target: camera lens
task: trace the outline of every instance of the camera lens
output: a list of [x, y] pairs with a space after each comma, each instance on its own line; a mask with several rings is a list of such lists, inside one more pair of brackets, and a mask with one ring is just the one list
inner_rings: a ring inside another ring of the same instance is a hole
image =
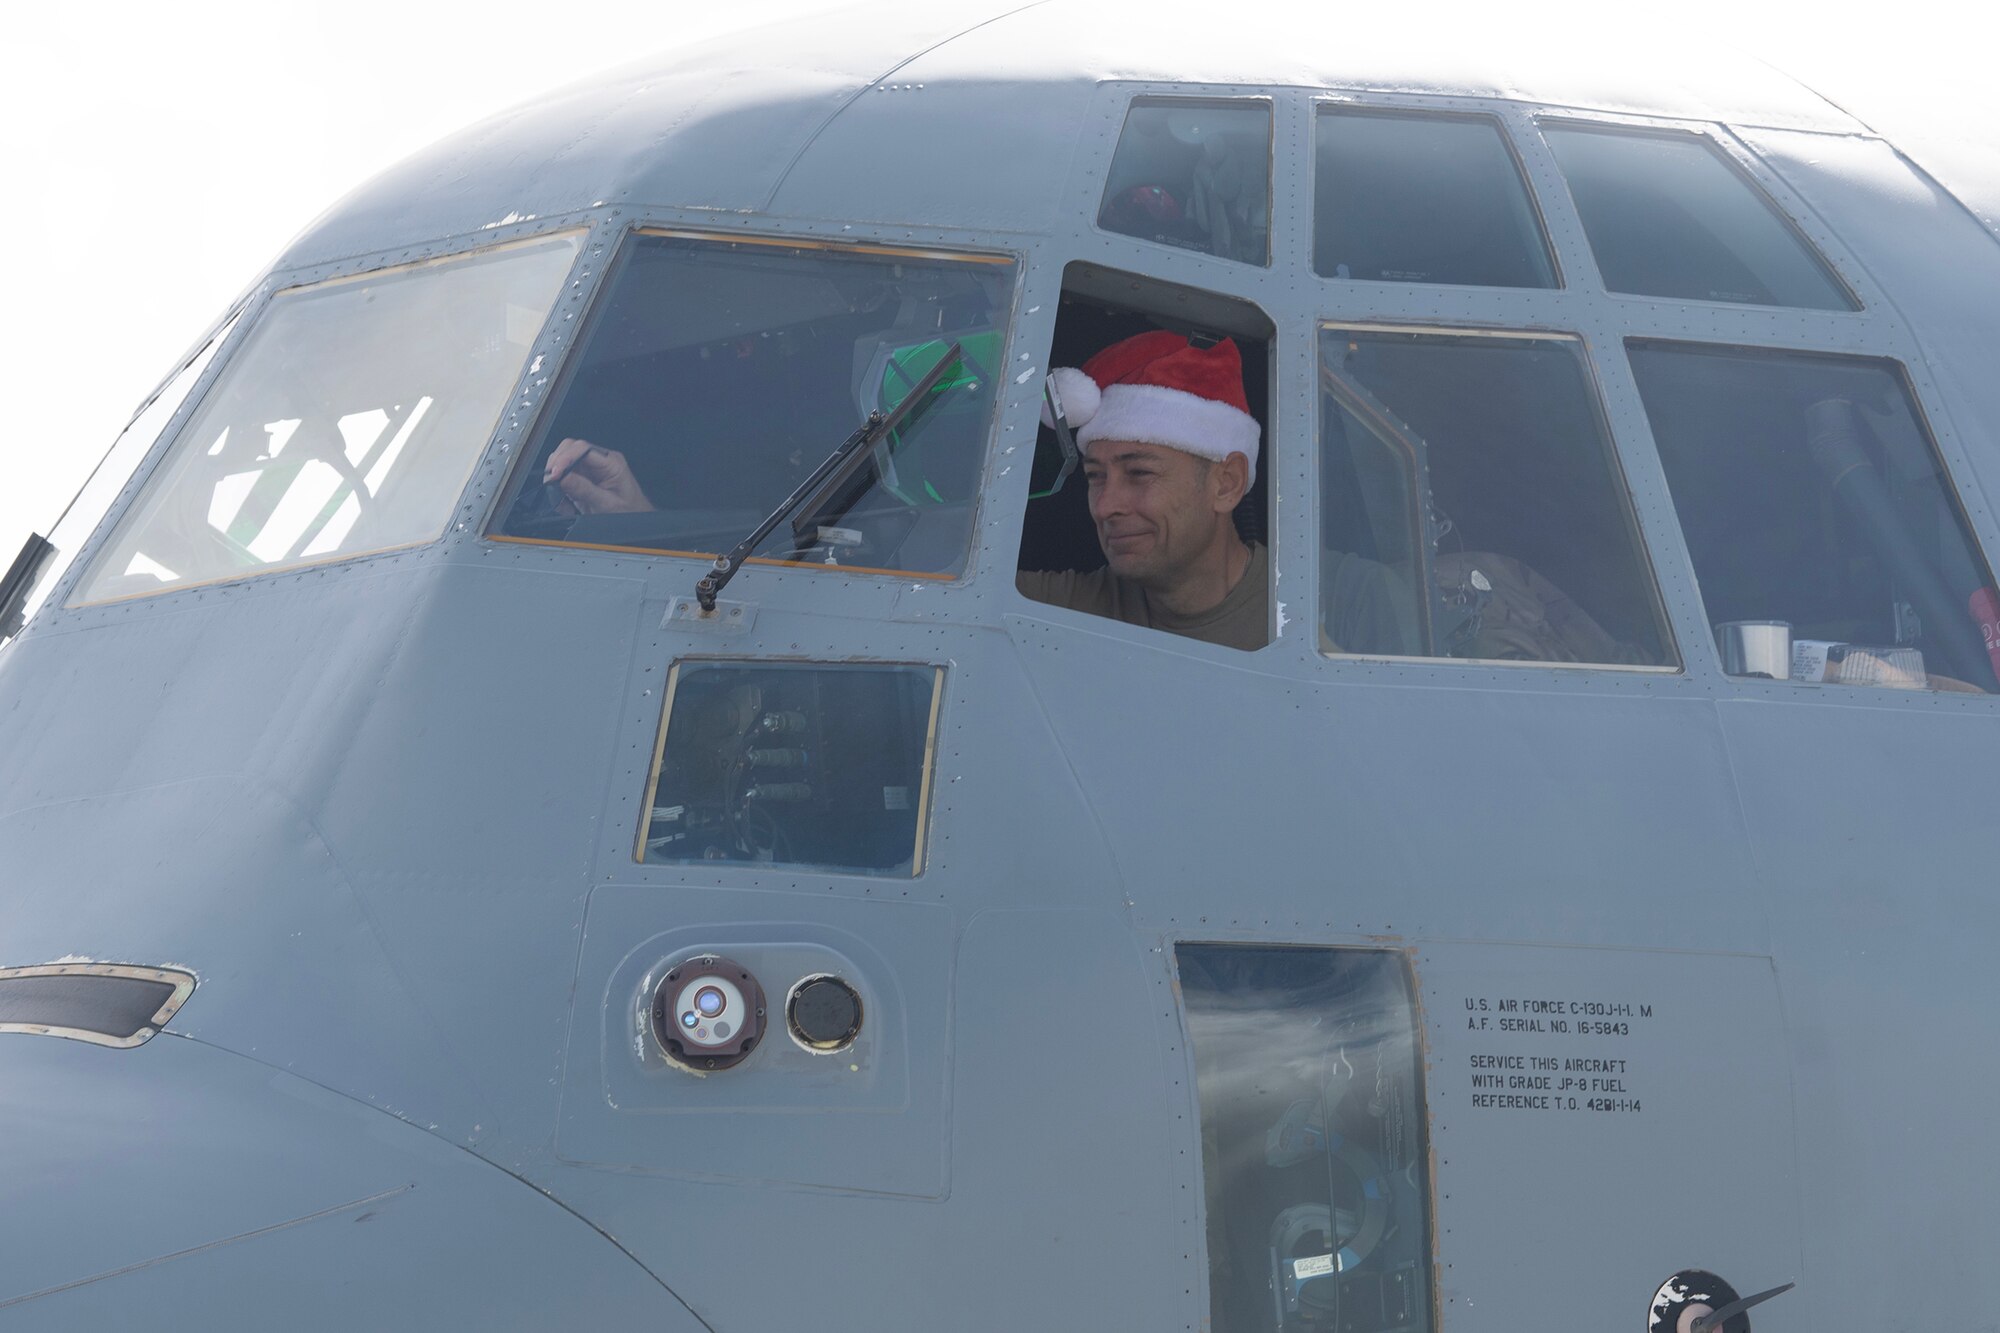
[[706, 986], [698, 990], [694, 998], [694, 1007], [704, 1017], [712, 1018], [722, 1013], [726, 1005], [725, 995], [718, 987]]
[[684, 1028], [691, 1029], [695, 1028], [698, 1022], [698, 1015], [691, 1010], [685, 1012], [680, 1016], [680, 1020]]

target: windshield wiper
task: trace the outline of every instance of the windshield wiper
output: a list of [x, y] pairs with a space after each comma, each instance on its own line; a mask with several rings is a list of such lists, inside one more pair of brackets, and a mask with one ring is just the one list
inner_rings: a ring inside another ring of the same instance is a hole
[[1720, 1330], [1727, 1321], [1761, 1303], [1791, 1290], [1796, 1286], [1796, 1282], [1790, 1282], [1751, 1296], [1738, 1299], [1695, 1319], [1692, 1324], [1693, 1333], [1706, 1333], [1710, 1330]]
[[21, 612], [49, 557], [55, 553], [55, 547], [39, 534], [31, 533], [4, 578], [0, 580], [0, 641], [12, 637], [25, 626]]
[[802, 509], [792, 524], [796, 550], [808, 544], [806, 534], [816, 531], [822, 519], [847, 512], [867, 487], [856, 483], [862, 468], [872, 459], [871, 447], [896, 428], [921, 405], [928, 402], [931, 389], [961, 358], [960, 344], [954, 340], [927, 373], [888, 413], [872, 410], [865, 421], [822, 462], [807, 479], [727, 555], [717, 558], [710, 572], [698, 582], [694, 594], [702, 612], [714, 612], [719, 594], [754, 550], [793, 509]]

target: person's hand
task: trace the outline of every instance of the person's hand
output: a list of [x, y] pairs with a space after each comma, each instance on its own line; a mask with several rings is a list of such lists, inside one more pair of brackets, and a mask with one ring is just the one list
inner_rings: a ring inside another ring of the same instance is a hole
[[595, 445], [584, 439], [564, 438], [545, 464], [544, 482], [558, 487], [570, 513], [587, 514], [649, 512], [656, 508], [637, 481], [623, 453]]

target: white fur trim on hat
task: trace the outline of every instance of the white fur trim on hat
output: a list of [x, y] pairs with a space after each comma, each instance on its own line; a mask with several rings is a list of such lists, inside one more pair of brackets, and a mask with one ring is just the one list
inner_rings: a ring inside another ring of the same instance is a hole
[[[1090, 421], [1099, 409], [1102, 392], [1097, 382], [1080, 369], [1072, 367], [1056, 367], [1049, 373], [1067, 423], [1074, 432]], [[1043, 425], [1053, 429], [1054, 423], [1045, 397], [1041, 413]]]
[[[1261, 429], [1254, 417], [1227, 403], [1165, 386], [1137, 384], [1112, 384], [1101, 391], [1101, 404], [1075, 436], [1081, 449], [1097, 440], [1106, 439], [1156, 444], [1219, 462], [1232, 453], [1243, 453], [1248, 464], [1248, 484], [1254, 484]], [[1069, 408], [1068, 389], [1058, 384], [1073, 426], [1077, 418]]]

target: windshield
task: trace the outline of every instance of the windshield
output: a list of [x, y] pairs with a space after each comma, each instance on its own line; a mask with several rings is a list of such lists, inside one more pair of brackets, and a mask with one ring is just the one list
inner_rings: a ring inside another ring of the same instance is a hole
[[780, 525], [755, 549], [760, 556], [853, 570], [952, 575], [963, 569], [982, 459], [993, 416], [1014, 267], [1008, 260], [646, 233], [629, 240], [533, 450], [527, 451], [492, 533], [509, 539], [714, 557], [746, 538], [872, 411], [894, 409], [957, 342], [961, 357], [939, 377], [926, 403], [877, 444], [853, 491], [815, 532]]
[[573, 263], [581, 237], [571, 234], [279, 292], [80, 584], [77, 605], [422, 543], [441, 534]]
[[[139, 464], [149, 454], [236, 325], [239, 307], [207, 334], [196, 347], [142, 405], [102, 457], [58, 519], [48, 537], [54, 549], [28, 587], [14, 629], [32, 620], [109, 510]], [[0, 622], [0, 634], [10, 627]]]

